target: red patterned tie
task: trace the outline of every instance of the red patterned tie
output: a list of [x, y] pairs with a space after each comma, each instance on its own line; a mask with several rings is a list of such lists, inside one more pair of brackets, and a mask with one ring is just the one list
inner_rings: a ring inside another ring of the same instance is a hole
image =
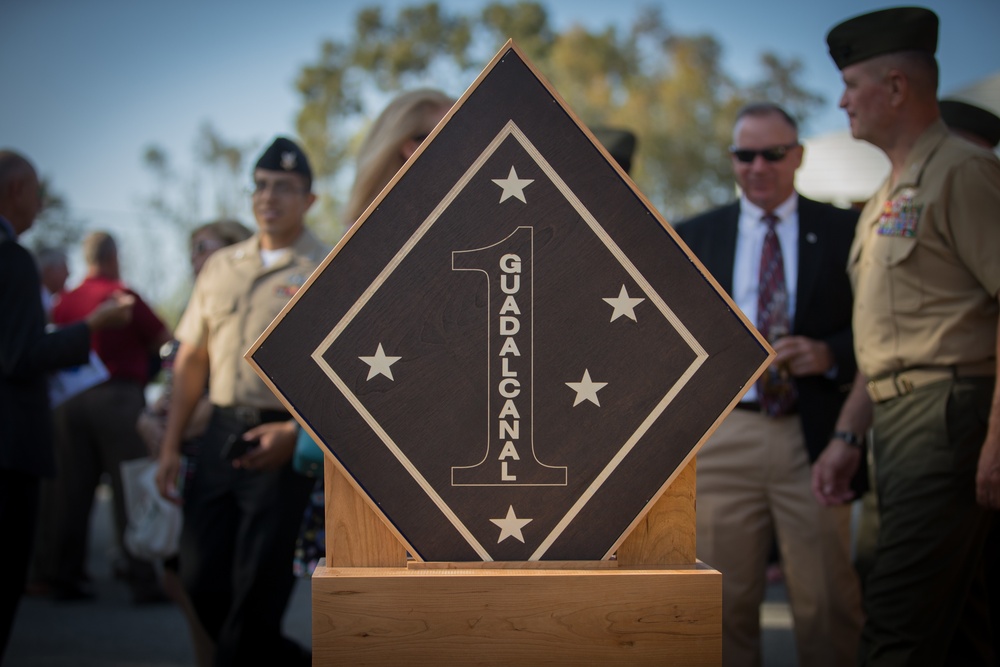
[[[790, 332], [788, 295], [780, 243], [775, 228], [779, 220], [773, 213], [766, 213], [761, 219], [768, 227], [764, 240], [761, 256], [758, 293], [758, 330], [772, 344]], [[797, 395], [795, 388], [787, 369], [770, 367], [758, 382], [759, 399], [762, 407], [767, 414], [774, 417], [786, 414], [795, 402]]]

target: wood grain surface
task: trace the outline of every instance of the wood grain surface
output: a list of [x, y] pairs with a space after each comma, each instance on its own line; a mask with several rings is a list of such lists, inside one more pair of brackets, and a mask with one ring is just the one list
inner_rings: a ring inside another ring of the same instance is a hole
[[721, 574], [707, 568], [694, 567], [686, 569], [634, 570], [411, 570], [392, 568], [318, 568], [313, 583], [313, 655], [315, 664], [388, 665], [719, 665], [721, 658]]

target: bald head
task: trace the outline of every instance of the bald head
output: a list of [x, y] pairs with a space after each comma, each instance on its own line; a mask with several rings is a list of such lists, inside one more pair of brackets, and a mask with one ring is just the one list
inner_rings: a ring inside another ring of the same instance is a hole
[[22, 177], [30, 173], [34, 173], [34, 169], [30, 162], [21, 155], [13, 151], [4, 149], [0, 151], [0, 184], [6, 184], [14, 179]]
[[84, 258], [89, 276], [100, 276], [115, 279], [119, 278], [119, 269], [117, 245], [114, 238], [109, 233], [102, 231], [94, 231], [85, 237], [82, 244]]
[[41, 189], [35, 169], [25, 157], [11, 150], [0, 150], [0, 214], [11, 223], [17, 233], [20, 234], [30, 228], [41, 209]]
[[42, 247], [36, 254], [36, 259], [43, 284], [50, 294], [57, 294], [63, 291], [69, 275], [68, 263], [66, 253], [59, 248]]

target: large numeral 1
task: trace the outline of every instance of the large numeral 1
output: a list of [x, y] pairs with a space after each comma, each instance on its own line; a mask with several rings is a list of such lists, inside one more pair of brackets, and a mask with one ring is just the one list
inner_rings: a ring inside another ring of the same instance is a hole
[[456, 271], [478, 271], [485, 275], [488, 282], [488, 343], [486, 352], [488, 368], [489, 397], [487, 407], [490, 434], [482, 460], [472, 466], [452, 466], [452, 484], [456, 486], [559, 486], [567, 483], [567, 467], [543, 465], [536, 457], [533, 433], [534, 388], [533, 367], [533, 228], [518, 227], [512, 234], [495, 244], [484, 248], [452, 252], [452, 268]]

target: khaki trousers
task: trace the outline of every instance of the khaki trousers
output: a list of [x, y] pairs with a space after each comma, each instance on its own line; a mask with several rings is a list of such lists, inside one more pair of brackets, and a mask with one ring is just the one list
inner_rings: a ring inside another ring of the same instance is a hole
[[850, 506], [823, 508], [811, 493], [810, 468], [798, 416], [790, 416], [774, 419], [752, 411], [734, 410], [697, 454], [697, 557], [723, 574], [723, 665], [749, 667], [761, 664], [759, 610], [765, 594], [765, 571], [772, 540], [777, 537], [793, 618], [799, 664], [803, 667], [855, 665], [861, 625], [860, 591], [850, 558]]

